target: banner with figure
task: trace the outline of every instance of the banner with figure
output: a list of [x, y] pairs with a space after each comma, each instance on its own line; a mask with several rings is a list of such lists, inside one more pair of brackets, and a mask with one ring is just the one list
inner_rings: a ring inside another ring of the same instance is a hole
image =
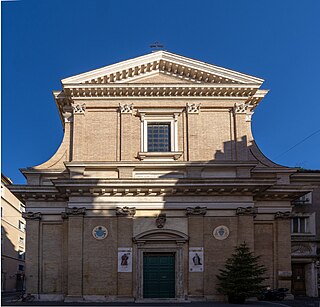
[[198, 247], [196, 248], [189, 248], [189, 272], [203, 272], [204, 270], [204, 256], [203, 247]]
[[118, 272], [132, 272], [132, 248], [118, 248]]

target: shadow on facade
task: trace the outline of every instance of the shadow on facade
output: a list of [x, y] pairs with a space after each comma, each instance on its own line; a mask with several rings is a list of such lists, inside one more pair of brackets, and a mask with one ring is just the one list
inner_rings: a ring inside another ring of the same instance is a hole
[[[24, 286], [24, 277], [25, 279], [24, 270], [24, 262], [21, 264], [26, 254], [20, 254], [23, 259], [19, 259], [19, 253], [20, 252], [16, 250], [15, 246], [10, 239], [7, 232], [3, 226], [1, 226], [1, 291], [3, 292], [18, 291], [22, 291]], [[19, 270], [21, 267], [18, 265], [23, 265], [23, 270]]]
[[[68, 295], [71, 288], [74, 296], [87, 296], [91, 295], [109, 297], [115, 296], [130, 297], [138, 300], [147, 297], [152, 291], [146, 289], [144, 281], [148, 273], [146, 266], [156, 260], [149, 257], [159, 257], [159, 261], [167, 261], [167, 269], [174, 268], [169, 284], [173, 283], [170, 291], [175, 297], [182, 300], [186, 297], [220, 297], [216, 290], [217, 281], [216, 276], [238, 244], [246, 241], [250, 247], [255, 248], [254, 223], [254, 214], [250, 207], [255, 207], [250, 184], [246, 184], [252, 177], [251, 171], [256, 165], [277, 166], [262, 155], [254, 142], [248, 147], [246, 137], [242, 137], [239, 142], [225, 142], [222, 150], [218, 150], [212, 154], [212, 160], [181, 163], [170, 163], [162, 165], [163, 174], [152, 176], [152, 169], [144, 170], [146, 177], [133, 178], [124, 176], [118, 179], [105, 179], [83, 178], [83, 171], [72, 170], [72, 176], [80, 180], [72, 186], [60, 188], [64, 184], [69, 185], [69, 180], [53, 179], [52, 181], [68, 199], [68, 206], [62, 214], [62, 220], [42, 223], [38, 231], [42, 244], [40, 274], [40, 280], [31, 281], [36, 293]], [[273, 236], [263, 231], [260, 242], [265, 245], [262, 260], [270, 269], [270, 287], [280, 286], [273, 272]], [[225, 232], [220, 239], [215, 237], [215, 230], [223, 225]], [[239, 215], [235, 214], [238, 208], [247, 209], [246, 214]], [[143, 163], [136, 162], [135, 167], [138, 171]], [[96, 237], [100, 235], [106, 236], [107, 241]], [[265, 183], [260, 190], [268, 188]], [[108, 231], [104, 235], [103, 227]], [[158, 270], [150, 273], [162, 273]], [[162, 255], [168, 258], [163, 260]]]

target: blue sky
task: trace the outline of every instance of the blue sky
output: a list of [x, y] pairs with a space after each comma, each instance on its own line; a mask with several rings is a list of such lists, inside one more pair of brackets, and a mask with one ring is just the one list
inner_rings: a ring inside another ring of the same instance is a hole
[[320, 69], [320, 1], [268, 0], [197, 0], [128, 1], [78, 0], [42, 0], [36, 1], [23, 0], [2, 2], [2, 171], [16, 183], [24, 183], [24, 178], [18, 169], [40, 164], [52, 156], [62, 140], [63, 132], [51, 90], [61, 89], [60, 79], [150, 52], [149, 45], [155, 41], [161, 41], [169, 51], [262, 78], [266, 80], [262, 88], [271, 90], [255, 111], [252, 124], [255, 139], [263, 153], [272, 160], [285, 166], [298, 166], [309, 169], [320, 169], [320, 133], [315, 134], [299, 145], [284, 154], [290, 148], [320, 129], [319, 73]]

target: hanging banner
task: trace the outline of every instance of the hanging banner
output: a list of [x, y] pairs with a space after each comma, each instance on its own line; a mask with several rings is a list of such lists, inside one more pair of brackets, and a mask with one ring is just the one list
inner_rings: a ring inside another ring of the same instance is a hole
[[118, 248], [118, 272], [132, 272], [132, 248]]
[[204, 256], [203, 247], [198, 247], [196, 248], [189, 248], [189, 272], [203, 272], [204, 270]]

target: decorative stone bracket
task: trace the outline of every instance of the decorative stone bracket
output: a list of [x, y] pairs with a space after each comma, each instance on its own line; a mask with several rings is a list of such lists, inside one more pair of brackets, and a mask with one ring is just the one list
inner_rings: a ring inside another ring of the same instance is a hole
[[119, 216], [127, 216], [132, 217], [134, 216], [136, 212], [136, 208], [134, 207], [128, 208], [130, 207], [124, 206], [126, 207], [116, 207], [116, 215]]
[[162, 213], [158, 215], [156, 219], [156, 224], [157, 228], [163, 228], [166, 222], [166, 214], [164, 213]]
[[252, 207], [238, 207], [236, 210], [236, 215], [249, 215], [256, 216], [257, 211], [256, 208]]
[[30, 220], [41, 220], [42, 215], [41, 212], [23, 212], [22, 215], [23, 218], [27, 220], [29, 219]]
[[68, 216], [85, 215], [86, 209], [85, 207], [80, 208], [74, 207], [72, 208], [66, 208], [65, 212], [62, 212], [61, 215], [63, 219], [66, 219], [70, 217]]
[[198, 206], [194, 207], [187, 207], [186, 210], [186, 214], [187, 216], [192, 215], [205, 215], [207, 211], [207, 207], [203, 207]]

